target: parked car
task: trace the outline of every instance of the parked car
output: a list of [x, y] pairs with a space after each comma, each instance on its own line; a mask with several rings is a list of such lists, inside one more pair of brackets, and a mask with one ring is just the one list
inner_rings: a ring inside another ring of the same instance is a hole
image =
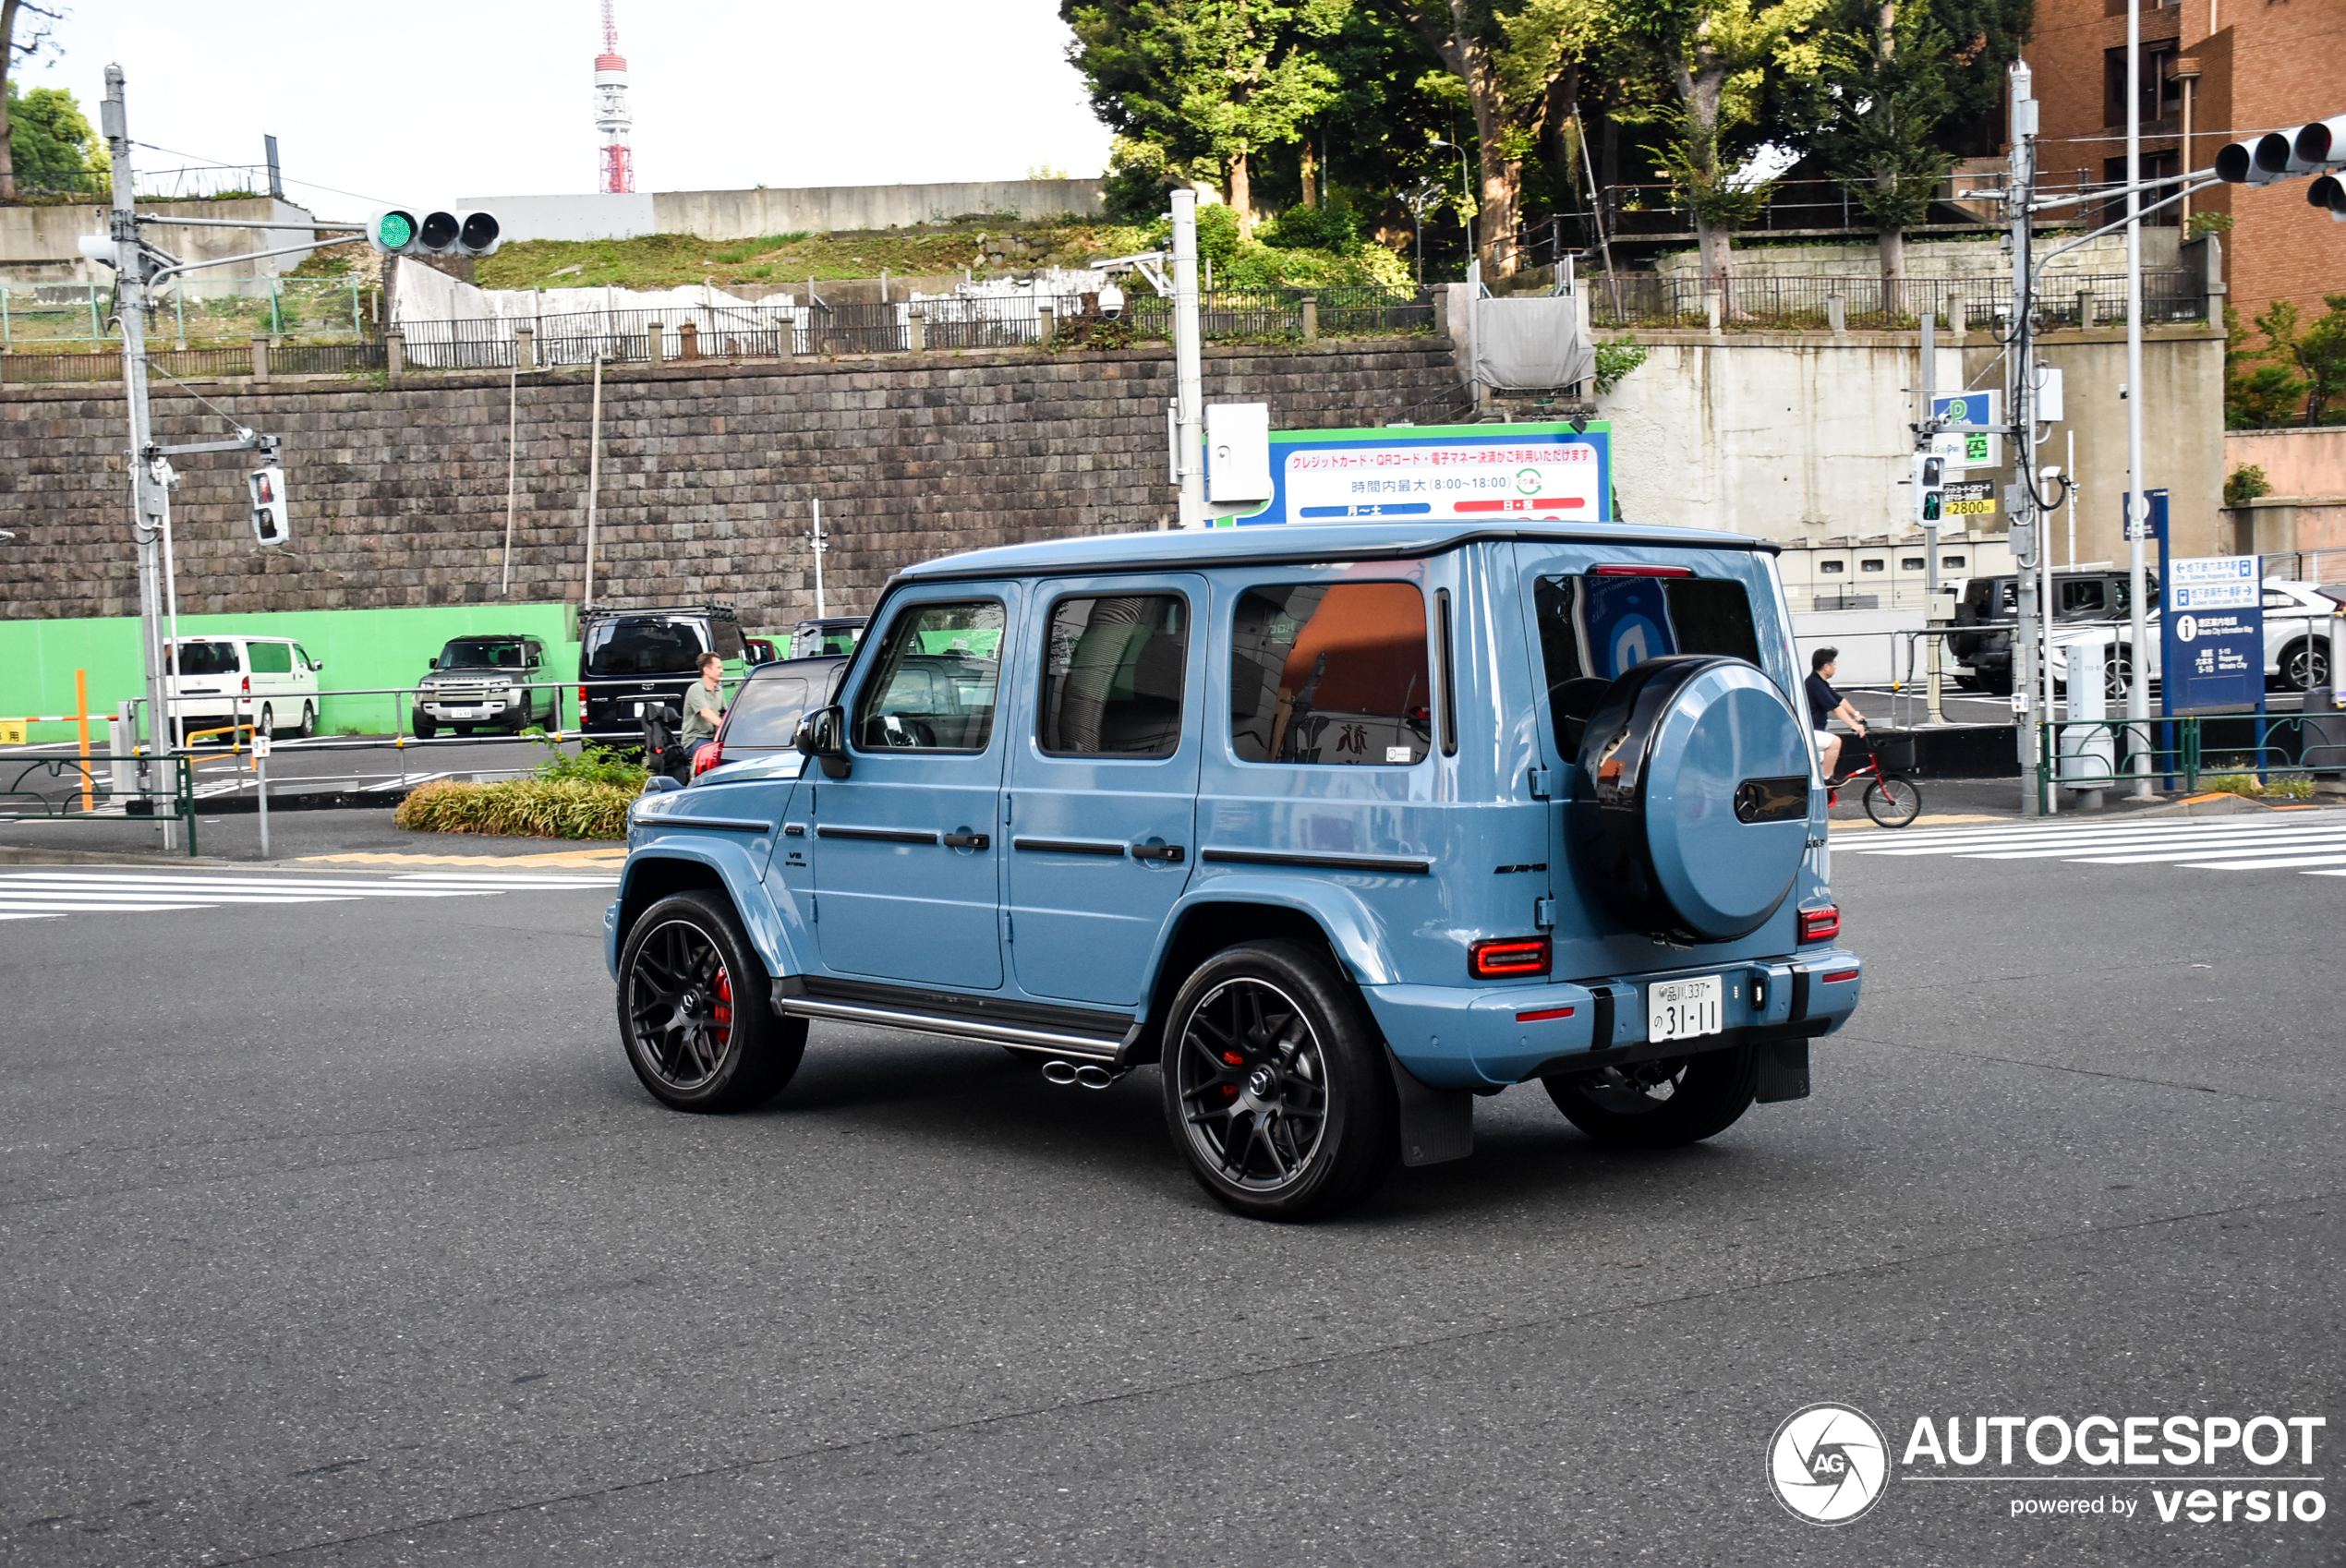
[[[2333, 635], [2346, 623], [2346, 588], [2328, 588], [2279, 578], [2267, 578], [2262, 585], [2265, 684], [2298, 693], [2330, 682]], [[2117, 654], [2106, 665], [2106, 693], [2111, 701], [2122, 699], [2132, 680], [2131, 627], [2077, 626], [2057, 628], [2050, 657], [2055, 680], [2066, 686], [2068, 648], [2084, 644], [2117, 645]], [[2146, 618], [2148, 677], [2155, 682], [2161, 676], [2160, 612], [2154, 609]]]
[[681, 1110], [744, 1109], [789, 1080], [815, 1018], [991, 1042], [1033, 1057], [1051, 1081], [1098, 1086], [1155, 1062], [1170, 1136], [1209, 1193], [1242, 1213], [1278, 1218], [1326, 1213], [1366, 1194], [1397, 1163], [1426, 1164], [1469, 1152], [1474, 1097], [1532, 1080], [1591, 1138], [1648, 1149], [1712, 1137], [1759, 1102], [1806, 1095], [1809, 1043], [1852, 1016], [1861, 983], [1827, 885], [1826, 820], [1785, 606], [1763, 541], [1723, 532], [1526, 524], [1299, 526], [1044, 541], [933, 561], [895, 577], [830, 700], [800, 720], [801, 769], [730, 768], [640, 798], [605, 936], [624, 1052], [649, 1093]]
[[221, 732], [210, 738], [225, 741], [229, 726], [246, 724], [274, 736], [314, 736], [320, 705], [319, 675], [324, 665], [293, 639], [228, 633], [166, 640], [166, 698], [171, 718], [183, 734], [210, 730]]
[[659, 702], [682, 711], [685, 689], [698, 680], [698, 659], [712, 650], [725, 661], [724, 681], [736, 683], [747, 671], [746, 651], [733, 608], [726, 605], [662, 609], [595, 611], [581, 617], [582, 648], [579, 695], [582, 730], [589, 734], [638, 742], [645, 703]]
[[831, 617], [801, 621], [794, 625], [791, 646], [791, 657], [797, 658], [852, 654], [866, 623], [865, 617]]
[[692, 774], [694, 783], [721, 769], [724, 781], [745, 777], [749, 764], [768, 771], [778, 766], [793, 778], [802, 759], [793, 743], [797, 724], [807, 708], [828, 703], [848, 659], [842, 656], [772, 662], [756, 667], [734, 694], [714, 742], [695, 756]]
[[471, 635], [448, 641], [418, 683], [412, 718], [412, 730], [418, 738], [431, 739], [442, 724], [466, 736], [483, 727], [517, 732], [532, 725], [559, 728], [559, 688], [551, 684], [544, 645], [538, 638], [523, 635]]
[[784, 656], [782, 650], [772, 639], [761, 637], [744, 637], [745, 661], [754, 666], [780, 661]]
[[[2131, 616], [2131, 575], [2127, 570], [2095, 568], [2053, 573], [2054, 621], [2059, 624], [2126, 621]], [[1944, 640], [1948, 659], [1957, 666], [1956, 678], [1960, 684], [2005, 695], [2012, 691], [2012, 627], [2006, 624], [1977, 632], [1953, 631]], [[2015, 621], [2018, 608], [2017, 577], [2013, 573], [1968, 578], [1957, 601], [1955, 621], [1958, 628]], [[2159, 598], [2156, 572], [2147, 574], [2149, 602], [2155, 607]]]

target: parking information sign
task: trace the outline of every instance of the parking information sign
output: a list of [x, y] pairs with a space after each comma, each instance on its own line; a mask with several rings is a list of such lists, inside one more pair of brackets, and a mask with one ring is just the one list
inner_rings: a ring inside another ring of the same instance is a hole
[[2171, 716], [2216, 708], [2255, 706], [2264, 694], [2260, 556], [2231, 556], [2207, 558], [2170, 558], [2162, 585], [2161, 661], [2165, 709]]
[[1361, 429], [1271, 431], [1269, 438], [1274, 496], [1254, 513], [1215, 520], [1217, 526], [1362, 521], [1608, 521], [1611, 514], [1609, 425], [1593, 420], [1578, 431], [1564, 422]]
[[[1931, 454], [1942, 458], [1949, 465], [1960, 468], [1998, 468], [2003, 465], [2002, 438], [1999, 435], [1972, 432], [1941, 432], [1932, 438]], [[1991, 390], [1933, 397], [1931, 406], [1933, 418], [1955, 424], [1996, 425], [2001, 393]]]
[[1989, 481], [1958, 481], [1948, 483], [1944, 488], [1943, 514], [1949, 516], [1995, 515], [1999, 509], [1992, 483]]

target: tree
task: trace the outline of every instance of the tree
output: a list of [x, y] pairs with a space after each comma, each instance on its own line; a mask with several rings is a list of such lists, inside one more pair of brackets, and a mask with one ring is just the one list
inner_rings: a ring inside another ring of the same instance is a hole
[[[2226, 334], [2225, 368], [2226, 425], [2231, 428], [2263, 428], [2279, 424], [2304, 406], [2308, 384], [2292, 372], [2293, 356], [2287, 347], [2295, 339], [2298, 312], [2293, 301], [2278, 301], [2255, 320], [2267, 336], [2264, 347], [2253, 345], [2251, 328], [2243, 324], [2236, 308], [2227, 305], [2224, 309]], [[2285, 356], [2287, 363], [2271, 363], [2276, 355]]]
[[1336, 102], [1341, 83], [1317, 47], [1341, 31], [1351, 0], [1063, 0], [1061, 15], [1077, 35], [1069, 58], [1084, 76], [1096, 114], [1121, 136], [1160, 150], [1164, 170], [1177, 176], [1214, 178], [1222, 187], [1245, 235], [1252, 230], [1252, 159], [1266, 148], [1298, 141], [1306, 124]]
[[1513, 239], [1520, 211], [1522, 156], [1529, 149], [1523, 127], [1512, 120], [1502, 78], [1506, 39], [1497, 0], [1386, 0], [1456, 79], [1473, 119], [1479, 166], [1479, 199], [1476, 204], [1481, 225], [1476, 249], [1484, 271], [1493, 277], [1509, 275], [1517, 269]]
[[84, 175], [110, 173], [110, 159], [104, 146], [88, 122], [72, 92], [63, 89], [42, 87], [21, 92], [13, 80], [6, 85], [8, 139], [13, 178], [19, 178], [34, 189], [68, 192], [84, 190]]
[[[8, 90], [0, 93], [0, 201], [18, 199], [12, 149], [14, 131], [10, 112], [15, 103], [13, 70], [19, 58], [30, 60], [50, 43], [53, 26], [67, 14], [62, 8], [44, 7], [31, 0], [0, 0], [0, 85]], [[19, 28], [26, 29], [25, 36], [18, 38]]]
[[1732, 234], [1750, 222], [1767, 199], [1766, 187], [1738, 175], [1752, 143], [1770, 66], [1797, 74], [1815, 69], [1816, 44], [1808, 33], [1828, 0], [1615, 0], [1612, 11], [1626, 40], [1641, 54], [1675, 96], [1660, 113], [1669, 135], [1660, 161], [1693, 217], [1705, 283], [1723, 285], [1729, 275]]

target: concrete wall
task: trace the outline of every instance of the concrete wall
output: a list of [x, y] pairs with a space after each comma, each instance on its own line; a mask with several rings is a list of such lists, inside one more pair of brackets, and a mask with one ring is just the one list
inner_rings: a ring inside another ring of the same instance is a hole
[[[1875, 243], [1787, 246], [1738, 243], [1734, 252], [1738, 271], [1803, 277], [1877, 277], [1880, 272], [1880, 255]], [[1913, 279], [1954, 277], [2009, 278], [2011, 264], [1996, 240], [1938, 240], [1908, 238], [1905, 249], [1907, 275]], [[2047, 272], [2055, 274], [2118, 274], [2126, 271], [2123, 234], [2102, 236], [2050, 261]], [[2180, 229], [2150, 227], [2143, 231], [2143, 264], [2146, 271], [2172, 270], [2180, 266]], [[1699, 252], [1688, 250], [1658, 258], [1653, 269], [1663, 275], [1694, 278], [1701, 273]], [[2048, 236], [2039, 244], [2067, 243]]]
[[658, 193], [653, 195], [467, 197], [462, 202], [497, 211], [507, 240], [623, 238], [655, 233], [682, 233], [715, 240], [743, 240], [786, 233], [877, 230], [936, 223], [977, 212], [1035, 219], [1069, 213], [1093, 217], [1105, 210], [1103, 182], [1095, 178]]
[[[79, 236], [106, 233], [104, 208], [82, 206], [0, 206], [0, 283], [11, 286], [41, 283], [96, 283], [112, 285], [112, 271], [79, 256]], [[270, 230], [152, 225], [148, 237], [166, 250], [187, 259], [235, 255], [301, 242], [300, 234]], [[261, 198], [230, 201], [140, 202], [141, 214], [294, 223], [312, 221], [312, 211], [290, 203]], [[306, 259], [306, 251], [190, 273], [190, 287], [214, 276], [269, 276], [291, 271]]]
[[2228, 474], [2248, 465], [2263, 470], [2274, 498], [2346, 497], [2346, 426], [2322, 428], [2227, 431], [2223, 462]]
[[[1613, 421], [1615, 482], [1625, 518], [1721, 526], [1793, 544], [1905, 534], [1911, 519], [1908, 477], [1919, 357], [1914, 333], [1782, 334], [1642, 331], [1630, 335], [1650, 347], [1650, 358], [1601, 401], [1601, 413]], [[2197, 327], [2152, 330], [2146, 345], [2148, 484], [2168, 488], [2178, 550], [2217, 554], [2223, 457], [2221, 333]], [[2039, 461], [2067, 465], [2067, 436], [2074, 430], [2081, 484], [2077, 533], [2080, 561], [2122, 556], [2120, 496], [2125, 487], [2124, 335], [2122, 330], [2051, 332], [2039, 339], [2042, 362], [2065, 370], [2068, 425], [2055, 427]], [[1975, 333], [1964, 349], [1942, 349], [1939, 385], [2001, 386], [2000, 351]], [[1967, 477], [2008, 483], [2010, 468], [1971, 471]], [[2065, 553], [2065, 521], [2055, 529]]]

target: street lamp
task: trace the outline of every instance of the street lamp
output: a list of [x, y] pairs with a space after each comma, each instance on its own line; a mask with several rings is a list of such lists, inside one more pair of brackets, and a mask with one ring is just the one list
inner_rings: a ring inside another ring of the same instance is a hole
[[1470, 263], [1476, 254], [1474, 229], [1474, 206], [1468, 169], [1467, 151], [1460, 145], [1444, 139], [1434, 138], [1430, 144], [1434, 147], [1448, 147], [1459, 152], [1461, 168], [1461, 215], [1465, 224], [1469, 257]]
[[1402, 196], [1402, 200], [1413, 216], [1413, 248], [1417, 283], [1421, 287], [1423, 283], [1422, 237], [1422, 222], [1425, 211], [1439, 199], [1440, 191], [1436, 184], [1431, 180], [1422, 182]]

